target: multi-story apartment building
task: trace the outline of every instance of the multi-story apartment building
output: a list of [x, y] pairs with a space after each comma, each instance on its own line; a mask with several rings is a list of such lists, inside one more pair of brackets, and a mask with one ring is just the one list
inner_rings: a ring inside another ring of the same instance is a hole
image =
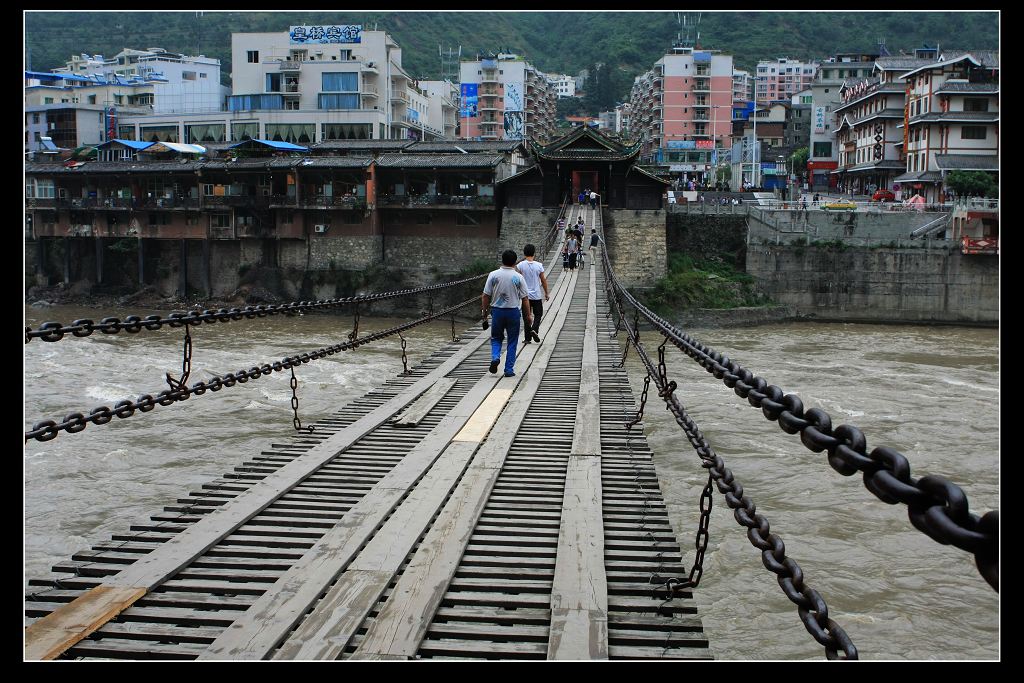
[[458, 115], [458, 86], [449, 81], [436, 81], [426, 80], [418, 82], [420, 89], [427, 96], [429, 109], [428, 118], [433, 126], [439, 126], [442, 130], [444, 139], [453, 139], [457, 137]]
[[818, 66], [817, 62], [803, 62], [786, 58], [780, 58], [776, 60], [758, 62], [756, 74], [754, 98], [759, 105], [765, 105], [775, 101], [788, 100], [795, 94], [807, 88], [812, 84]]
[[903, 196], [920, 194], [929, 202], [942, 202], [946, 196], [945, 177], [947, 172], [955, 170], [998, 172], [999, 99], [999, 72], [998, 53], [989, 51], [943, 53], [937, 60], [901, 74], [906, 91], [902, 121], [905, 172], [893, 180], [901, 185]]
[[224, 99], [231, 90], [221, 84], [220, 61], [203, 55], [191, 56], [168, 52], [161, 48], [150, 48], [146, 50], [125, 49], [112, 58], [106, 59], [101, 55], [86, 55], [74, 56], [61, 68], [53, 69], [54, 73], [85, 77], [94, 76], [100, 80], [113, 83], [141, 80], [148, 83], [152, 93], [151, 110], [155, 114], [219, 111], [224, 108]]
[[754, 86], [754, 79], [748, 71], [734, 69], [733, 74], [733, 93], [732, 97], [734, 102], [744, 102], [753, 100]]
[[838, 168], [838, 151], [836, 145], [835, 117], [834, 108], [841, 103], [840, 90], [847, 81], [855, 82], [871, 77], [879, 53], [837, 53], [820, 64], [811, 86], [812, 102], [810, 144], [808, 168], [811, 190], [826, 190], [836, 185], [838, 175], [831, 173]]
[[118, 138], [193, 143], [239, 141], [250, 138], [306, 144], [332, 140], [392, 140], [435, 139], [445, 136], [443, 109], [430, 106], [430, 96], [401, 66], [401, 49], [385, 31], [362, 31], [360, 26], [292, 26], [289, 31], [266, 33], [232, 33], [232, 93], [227, 99], [225, 111], [200, 114], [131, 116], [120, 124]]
[[461, 86], [460, 137], [465, 139], [545, 141], [554, 133], [556, 93], [546, 76], [520, 57], [512, 54], [502, 54], [497, 56], [464, 61], [460, 64]]
[[576, 77], [561, 74], [550, 75], [549, 79], [559, 99], [576, 96]]
[[678, 45], [657, 61], [652, 69], [635, 79], [630, 95], [629, 134], [641, 143], [640, 160], [668, 163], [671, 171], [689, 177], [706, 178], [713, 170], [714, 150], [727, 144], [732, 128], [733, 78], [733, 58], [714, 51], [700, 50], [687, 46]]

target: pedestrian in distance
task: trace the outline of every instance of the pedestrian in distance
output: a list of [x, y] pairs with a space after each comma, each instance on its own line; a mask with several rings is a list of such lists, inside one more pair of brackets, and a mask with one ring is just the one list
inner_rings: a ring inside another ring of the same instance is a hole
[[[536, 247], [532, 244], [526, 244], [523, 249], [524, 259], [517, 266], [525, 281], [529, 300], [529, 304], [533, 317], [532, 325], [526, 321], [524, 309], [524, 345], [531, 343], [531, 339], [539, 343], [540, 339], [538, 332], [543, 314], [543, 303], [549, 300], [549, 288], [546, 278], [543, 264], [535, 259]], [[540, 293], [543, 292], [543, 299]]]
[[491, 317], [491, 359], [489, 370], [492, 374], [496, 374], [500, 361], [503, 341], [507, 333], [508, 340], [504, 368], [504, 377], [515, 377], [514, 366], [519, 341], [520, 319], [525, 320], [527, 326], [532, 325], [532, 310], [529, 303], [529, 295], [523, 275], [515, 269], [517, 253], [510, 249], [502, 252], [502, 266], [489, 274], [481, 298], [482, 314], [485, 318], [489, 310]]
[[596, 209], [598, 194], [592, 190], [590, 193], [590, 200], [591, 208]]
[[580, 247], [579, 242], [573, 235], [567, 241], [565, 250], [568, 256], [568, 264], [569, 270], [574, 270], [577, 265]]
[[592, 228], [591, 230], [589, 250], [591, 257], [596, 258], [597, 249], [600, 243], [601, 237], [596, 233], [596, 228]]

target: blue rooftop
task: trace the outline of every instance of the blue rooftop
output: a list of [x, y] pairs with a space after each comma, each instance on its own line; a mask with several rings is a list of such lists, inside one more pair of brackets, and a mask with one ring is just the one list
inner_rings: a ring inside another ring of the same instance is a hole
[[120, 139], [113, 139], [101, 144], [95, 146], [98, 148], [104, 148], [113, 144], [114, 143], [119, 143], [125, 146], [127, 146], [136, 150], [142, 150], [156, 143], [150, 142], [139, 141]]
[[286, 142], [258, 139], [250, 139], [230, 146], [228, 149], [244, 145], [250, 142], [257, 143], [282, 151], [309, 151], [308, 147], [301, 146]]

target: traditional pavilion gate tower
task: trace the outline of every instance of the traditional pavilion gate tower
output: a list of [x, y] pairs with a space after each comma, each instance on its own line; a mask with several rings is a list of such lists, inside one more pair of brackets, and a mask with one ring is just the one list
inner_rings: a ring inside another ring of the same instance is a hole
[[636, 209], [657, 210], [663, 207], [663, 196], [668, 183], [650, 174], [636, 166], [640, 144], [627, 145], [592, 128], [580, 127], [547, 145], [540, 145], [531, 142], [531, 150], [537, 163], [525, 171], [501, 181], [507, 206], [517, 208], [558, 206], [569, 193], [574, 197], [583, 189], [592, 189], [600, 195], [602, 207], [609, 209]]

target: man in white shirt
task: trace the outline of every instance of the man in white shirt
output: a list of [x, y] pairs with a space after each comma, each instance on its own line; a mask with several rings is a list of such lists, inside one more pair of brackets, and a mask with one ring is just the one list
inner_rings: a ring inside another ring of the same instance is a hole
[[[535, 260], [535, 245], [527, 243], [524, 247], [525, 259], [518, 264], [517, 268], [522, 274], [525, 281], [528, 294], [529, 303], [533, 316], [532, 326], [526, 322], [524, 345], [531, 343], [531, 338], [539, 344], [540, 340], [538, 332], [543, 313], [543, 303], [549, 299], [549, 289], [542, 263]], [[543, 289], [543, 299], [540, 297]], [[524, 311], [524, 321], [526, 316]]]
[[511, 377], [515, 375], [514, 370], [520, 324], [520, 307], [527, 326], [532, 325], [532, 312], [523, 275], [515, 269], [516, 253], [512, 250], [505, 250], [502, 254], [502, 267], [489, 274], [481, 297], [482, 314], [485, 318], [489, 309], [491, 317], [491, 340], [492, 358], [489, 369], [492, 374], [496, 373], [500, 360], [502, 344], [506, 330], [508, 335], [508, 344], [504, 369], [504, 376]]

